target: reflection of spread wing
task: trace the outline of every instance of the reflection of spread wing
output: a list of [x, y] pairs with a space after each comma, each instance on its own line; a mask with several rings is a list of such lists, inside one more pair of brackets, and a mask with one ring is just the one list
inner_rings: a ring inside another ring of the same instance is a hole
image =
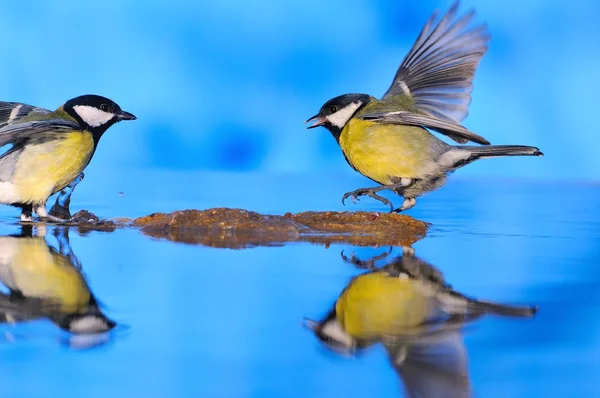
[[45, 133], [53, 133], [68, 132], [81, 129], [77, 123], [68, 120], [60, 119], [48, 119], [50, 120], [37, 121], [14, 124], [10, 124], [0, 129], [0, 147], [9, 144], [16, 144], [35, 139], [38, 137], [41, 141], [48, 138], [42, 135]]
[[0, 293], [0, 323], [9, 323], [9, 324], [31, 320], [39, 318], [43, 316], [42, 301], [37, 299], [31, 299], [15, 294], [6, 294]]
[[443, 397], [448, 398], [464, 398], [473, 396], [468, 373], [468, 361], [467, 352], [460, 332], [455, 331], [440, 335], [433, 339], [424, 339], [408, 344], [386, 345], [392, 364], [402, 380], [408, 397], [431, 398]]
[[[474, 15], [473, 11], [457, 18], [457, 1], [436, 25], [437, 12], [431, 16], [411, 49], [400, 66], [390, 87], [383, 97], [383, 101], [396, 97], [404, 97], [414, 104], [415, 113], [429, 116], [457, 126], [467, 115], [473, 87], [472, 80], [480, 60], [487, 50], [490, 37], [486, 24], [471, 27], [470, 23]], [[457, 134], [448, 134], [453, 130], [446, 127], [438, 130], [439, 126], [429, 125], [423, 119], [422, 126], [442, 132], [461, 144], [469, 140], [485, 144], [487, 141], [478, 136], [474, 135], [480, 141]], [[456, 133], [465, 133], [457, 129]]]
[[50, 110], [33, 106], [26, 104], [15, 102], [0, 102], [0, 129], [10, 124], [17, 123], [25, 117], [30, 116], [41, 115], [45, 115], [52, 112]]

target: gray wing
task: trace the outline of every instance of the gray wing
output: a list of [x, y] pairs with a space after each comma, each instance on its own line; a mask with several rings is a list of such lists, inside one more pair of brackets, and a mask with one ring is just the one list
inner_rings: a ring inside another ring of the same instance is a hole
[[[490, 37], [487, 25], [483, 24], [473, 27], [469, 26], [476, 12], [472, 10], [457, 19], [458, 0], [436, 25], [437, 12], [430, 17], [413, 46], [401, 64], [390, 87], [383, 97], [384, 100], [396, 96], [405, 96], [412, 100], [416, 113], [426, 115], [451, 124], [444, 127], [436, 127], [427, 119], [420, 120], [422, 125], [438, 131], [461, 143], [471, 139], [463, 134], [465, 129], [456, 128], [467, 115], [473, 87], [472, 81], [479, 62], [487, 50]], [[477, 136], [482, 143], [490, 144], [485, 140]]]
[[432, 398], [437, 397], [460, 398], [473, 397], [473, 392], [468, 371], [468, 355], [462, 335], [457, 331], [450, 331], [432, 339], [426, 339], [395, 350], [390, 347], [386, 347], [395, 370], [402, 379], [407, 397], [414, 398]]
[[38, 299], [30, 299], [26, 297], [18, 297], [17, 295], [0, 293], [0, 323], [13, 323], [36, 319], [43, 316], [42, 305], [42, 301]]
[[14, 102], [0, 102], [0, 129], [10, 124], [17, 123], [25, 117], [28, 116], [32, 116], [37, 114], [41, 115], [45, 115], [51, 113], [51, 111], [47, 109], [37, 107], [22, 103]]
[[9, 124], [0, 129], [0, 147], [9, 144], [18, 145], [26, 142], [38, 140], [45, 141], [48, 137], [47, 133], [57, 133], [75, 130], [79, 130], [80, 128], [78, 124], [69, 120], [59, 119], [50, 119], [46, 120], [13, 124]]
[[465, 143], [469, 141], [489, 146], [490, 142], [484, 138], [472, 132], [459, 124], [453, 122], [440, 119], [432, 116], [406, 111], [394, 111], [392, 112], [386, 112], [365, 114], [360, 117], [366, 120], [374, 120], [381, 123], [396, 124], [419, 126], [425, 127], [439, 132], [447, 136], [460, 143]]

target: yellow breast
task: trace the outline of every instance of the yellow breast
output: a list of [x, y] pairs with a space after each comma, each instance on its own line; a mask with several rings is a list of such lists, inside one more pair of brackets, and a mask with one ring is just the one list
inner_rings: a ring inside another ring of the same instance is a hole
[[22, 202], [45, 203], [48, 197], [57, 192], [71, 182], [78, 174], [82, 172], [89, 162], [94, 151], [94, 143], [91, 133], [84, 131], [75, 131], [66, 133], [60, 133], [55, 136], [52, 141], [28, 146], [24, 149], [16, 165], [13, 179], [13, 183], [17, 190]]
[[352, 166], [365, 176], [381, 184], [393, 184], [392, 177], [400, 178], [402, 177], [415, 178], [419, 176], [426, 162], [428, 155], [428, 131], [419, 127], [376, 123], [359, 119], [351, 119], [343, 129], [339, 141], [341, 149]]
[[11, 261], [11, 273], [14, 280], [14, 287], [21, 291], [24, 296], [46, 299], [59, 306], [59, 310], [66, 313], [77, 312], [87, 307], [91, 293], [83, 277], [66, 257], [50, 250], [43, 238], [19, 238]]
[[345, 331], [355, 338], [374, 338], [379, 336], [400, 334], [408, 328], [420, 325], [428, 316], [429, 302], [427, 298], [414, 289], [412, 280], [393, 276], [385, 272], [376, 272], [361, 275], [354, 280], [339, 298], [336, 304], [336, 314]]

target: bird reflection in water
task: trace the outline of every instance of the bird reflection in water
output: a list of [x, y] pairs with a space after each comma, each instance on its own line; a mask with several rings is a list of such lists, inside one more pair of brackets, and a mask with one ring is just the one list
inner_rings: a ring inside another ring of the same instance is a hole
[[444, 280], [444, 276], [438, 269], [415, 256], [412, 248], [403, 248], [403, 255], [394, 258], [381, 268], [376, 267], [376, 262], [389, 256], [391, 251], [364, 261], [355, 257], [349, 258], [342, 253], [344, 260], [368, 271], [350, 280], [325, 318], [321, 321], [305, 320], [305, 326], [311, 329], [321, 342], [338, 353], [352, 354], [380, 343], [384, 346], [391, 364], [402, 380], [407, 397], [468, 397], [473, 395], [468, 372], [468, 358], [461, 331], [464, 326], [484, 315], [494, 315], [514, 317], [533, 317], [538, 308], [527, 306], [512, 306], [473, 299], [456, 291]]
[[4, 288], [0, 293], [0, 326], [7, 341], [20, 340], [15, 337], [13, 326], [22, 323], [45, 319], [49, 320], [61, 329], [69, 333], [66, 343], [72, 347], [83, 348], [99, 345], [109, 340], [106, 333], [115, 327], [116, 323], [108, 318], [101, 312], [98, 302], [92, 293], [82, 272], [80, 262], [71, 250], [67, 227], [57, 227], [52, 230], [58, 244], [58, 249], [50, 245], [46, 238], [46, 226], [40, 225], [34, 234], [33, 225], [23, 225], [21, 235], [0, 236], [0, 281]]

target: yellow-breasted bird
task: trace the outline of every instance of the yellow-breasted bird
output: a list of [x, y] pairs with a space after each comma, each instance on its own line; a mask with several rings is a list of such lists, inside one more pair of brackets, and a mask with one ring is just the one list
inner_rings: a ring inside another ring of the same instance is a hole
[[332, 347], [348, 350], [365, 347], [382, 340], [400, 338], [409, 339], [435, 334], [447, 329], [455, 330], [467, 321], [473, 320], [485, 314], [520, 317], [532, 317], [536, 312], [538, 307], [522, 306], [510, 306], [471, 298], [456, 291], [446, 283], [442, 273], [438, 269], [417, 257], [410, 255], [404, 255], [396, 258], [386, 266], [360, 275], [352, 279], [339, 296], [330, 312], [319, 322], [308, 320], [306, 325], [312, 329], [320, 340]]
[[[474, 10], [457, 18], [457, 1], [436, 25], [437, 12], [431, 16], [411, 49], [401, 64], [390, 87], [381, 100], [366, 94], [345, 94], [327, 101], [316, 115], [306, 120], [316, 122], [307, 128], [323, 126], [329, 130], [338, 143], [348, 163], [358, 172], [382, 186], [372, 188], [363, 188], [344, 194], [342, 202], [351, 196], [354, 202], [360, 196], [367, 195], [393, 207], [391, 202], [376, 193], [383, 190], [390, 190], [404, 197], [403, 205], [392, 211], [404, 211], [416, 205], [416, 197], [440, 187], [445, 183], [449, 173], [478, 159], [505, 156], [543, 156], [537, 147], [509, 145], [490, 146], [488, 141], [460, 124], [466, 116], [471, 99], [472, 81], [481, 58], [487, 50], [490, 37], [486, 24], [470, 27]], [[453, 146], [439, 139], [427, 130], [434, 130], [461, 144], [471, 141], [487, 146]]]
[[113, 100], [97, 95], [84, 95], [71, 99], [54, 111], [21, 103], [9, 102], [0, 102], [0, 147], [11, 146], [0, 157], [0, 203], [22, 208], [21, 221], [32, 221], [32, 210], [40, 217], [58, 221], [64, 221], [47, 213], [45, 206], [47, 199], [76, 179], [88, 165], [102, 136], [110, 126], [122, 120], [136, 120], [135, 115], [124, 111]]
[[31, 225], [24, 225], [21, 235], [0, 237], [0, 282], [9, 289], [8, 294], [0, 293], [0, 323], [14, 323], [43, 318], [48, 319], [64, 330], [74, 334], [93, 334], [107, 332], [115, 327], [116, 323], [105, 316], [100, 310], [97, 302], [81, 270], [81, 266], [71, 250], [67, 227], [54, 230], [60, 246], [58, 250], [48, 244], [45, 237], [45, 231], [33, 234]]
[[521, 317], [529, 317], [535, 315], [536, 307], [516, 307], [482, 301], [467, 297], [455, 291], [447, 283], [441, 271], [414, 255], [413, 248], [403, 248], [404, 255], [387, 261], [387, 265], [381, 268], [376, 267], [375, 263], [389, 256], [390, 252], [365, 260], [347, 257], [342, 253], [344, 260], [362, 269], [366, 268], [372, 270], [351, 280], [341, 294], [329, 314], [320, 322], [307, 320], [306, 324], [326, 346], [336, 351], [346, 354], [364, 350], [379, 342], [388, 354], [389, 361], [402, 381], [407, 397], [473, 397], [468, 368], [468, 355], [462, 334], [462, 328], [484, 314], [492, 314]]

